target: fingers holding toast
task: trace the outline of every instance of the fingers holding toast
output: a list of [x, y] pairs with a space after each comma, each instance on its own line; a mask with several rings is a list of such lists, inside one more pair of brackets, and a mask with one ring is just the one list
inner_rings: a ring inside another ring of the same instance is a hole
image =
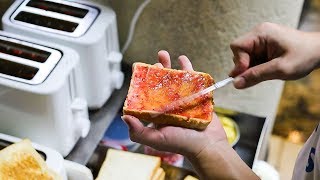
[[194, 71], [191, 63], [187, 56], [183, 55], [180, 55], [182, 56], [178, 56], [180, 57], [178, 58], [180, 66], [181, 66], [182, 70], [193, 71]]
[[170, 56], [168, 52], [164, 50], [162, 50], [158, 52], [158, 60], [163, 66], [163, 67], [167, 68], [171, 68], [171, 63]]
[[[159, 63], [156, 63], [155, 66], [162, 68], [171, 68], [171, 61], [170, 56], [168, 52], [164, 50], [160, 50], [158, 53], [158, 59]], [[183, 55], [182, 55], [178, 57], [179, 66], [180, 65], [182, 70], [193, 71], [194, 71], [192, 65], [191, 61], [189, 60], [187, 56]]]

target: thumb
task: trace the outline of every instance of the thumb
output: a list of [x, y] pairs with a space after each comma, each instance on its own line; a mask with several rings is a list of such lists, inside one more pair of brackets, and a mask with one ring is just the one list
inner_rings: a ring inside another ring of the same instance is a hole
[[235, 78], [234, 83], [235, 88], [240, 89], [242, 89], [250, 87], [259, 83], [263, 81], [275, 79], [280, 78], [279, 69], [278, 71], [277, 62], [281, 59], [277, 58], [268, 62], [252, 67], [248, 69], [244, 72]]

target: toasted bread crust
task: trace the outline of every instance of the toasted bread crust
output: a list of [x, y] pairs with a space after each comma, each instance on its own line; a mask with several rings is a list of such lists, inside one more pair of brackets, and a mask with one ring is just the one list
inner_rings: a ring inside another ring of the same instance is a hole
[[[147, 110], [143, 110], [132, 108], [128, 108], [128, 98], [133, 91], [134, 83], [135, 79], [134, 78], [134, 73], [137, 66], [153, 67], [155, 66], [143, 63], [134, 63], [133, 66], [133, 73], [131, 78], [130, 87], [128, 91], [128, 95], [124, 104], [123, 110], [123, 114], [126, 115], [130, 115], [140, 119], [141, 120], [157, 124], [177, 126], [193, 129], [197, 129], [202, 130], [206, 128], [211, 121], [212, 117], [208, 117], [205, 119], [190, 117], [191, 118], [184, 116], [175, 114], [167, 112], [167, 113], [158, 112], [158, 111]], [[191, 74], [199, 75], [199, 74], [206, 78], [207, 80], [214, 82], [213, 78], [208, 74], [207, 73], [192, 71], [194, 72], [187, 72]], [[209, 97], [211, 102], [208, 106], [205, 107], [209, 108], [213, 113], [213, 92], [211, 92]], [[163, 68], [165, 69], [169, 72], [177, 72], [182, 73], [180, 72], [186, 73], [186, 71], [173, 69]]]
[[190, 118], [183, 116], [172, 114], [164, 114], [159, 112], [153, 111], [148, 111], [144, 110], [140, 111], [127, 109], [125, 106], [123, 109], [123, 114], [126, 115], [130, 115], [144, 121], [153, 123], [158, 124], [167, 125], [178, 126], [193, 129], [197, 129], [202, 130], [206, 128], [212, 120], [205, 120], [197, 118]]

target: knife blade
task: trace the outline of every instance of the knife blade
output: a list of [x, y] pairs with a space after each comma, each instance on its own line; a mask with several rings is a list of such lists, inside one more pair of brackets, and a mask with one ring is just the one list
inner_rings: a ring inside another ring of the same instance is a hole
[[171, 111], [180, 106], [189, 102], [201, 96], [217, 89], [223, 87], [232, 82], [233, 82], [234, 78], [230, 77], [228, 78], [223, 80], [216, 83], [211, 86], [200, 91], [194, 94], [187, 96], [176, 101], [171, 103], [165, 107], [163, 112], [161, 113], [165, 113]]

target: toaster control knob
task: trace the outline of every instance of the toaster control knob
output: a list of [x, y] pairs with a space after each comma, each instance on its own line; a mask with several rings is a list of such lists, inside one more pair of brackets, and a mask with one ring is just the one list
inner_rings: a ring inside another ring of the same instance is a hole
[[123, 56], [120, 52], [115, 51], [111, 51], [113, 52], [110, 52], [107, 58], [107, 61], [111, 63], [112, 64], [117, 64], [117, 65], [121, 63]]

